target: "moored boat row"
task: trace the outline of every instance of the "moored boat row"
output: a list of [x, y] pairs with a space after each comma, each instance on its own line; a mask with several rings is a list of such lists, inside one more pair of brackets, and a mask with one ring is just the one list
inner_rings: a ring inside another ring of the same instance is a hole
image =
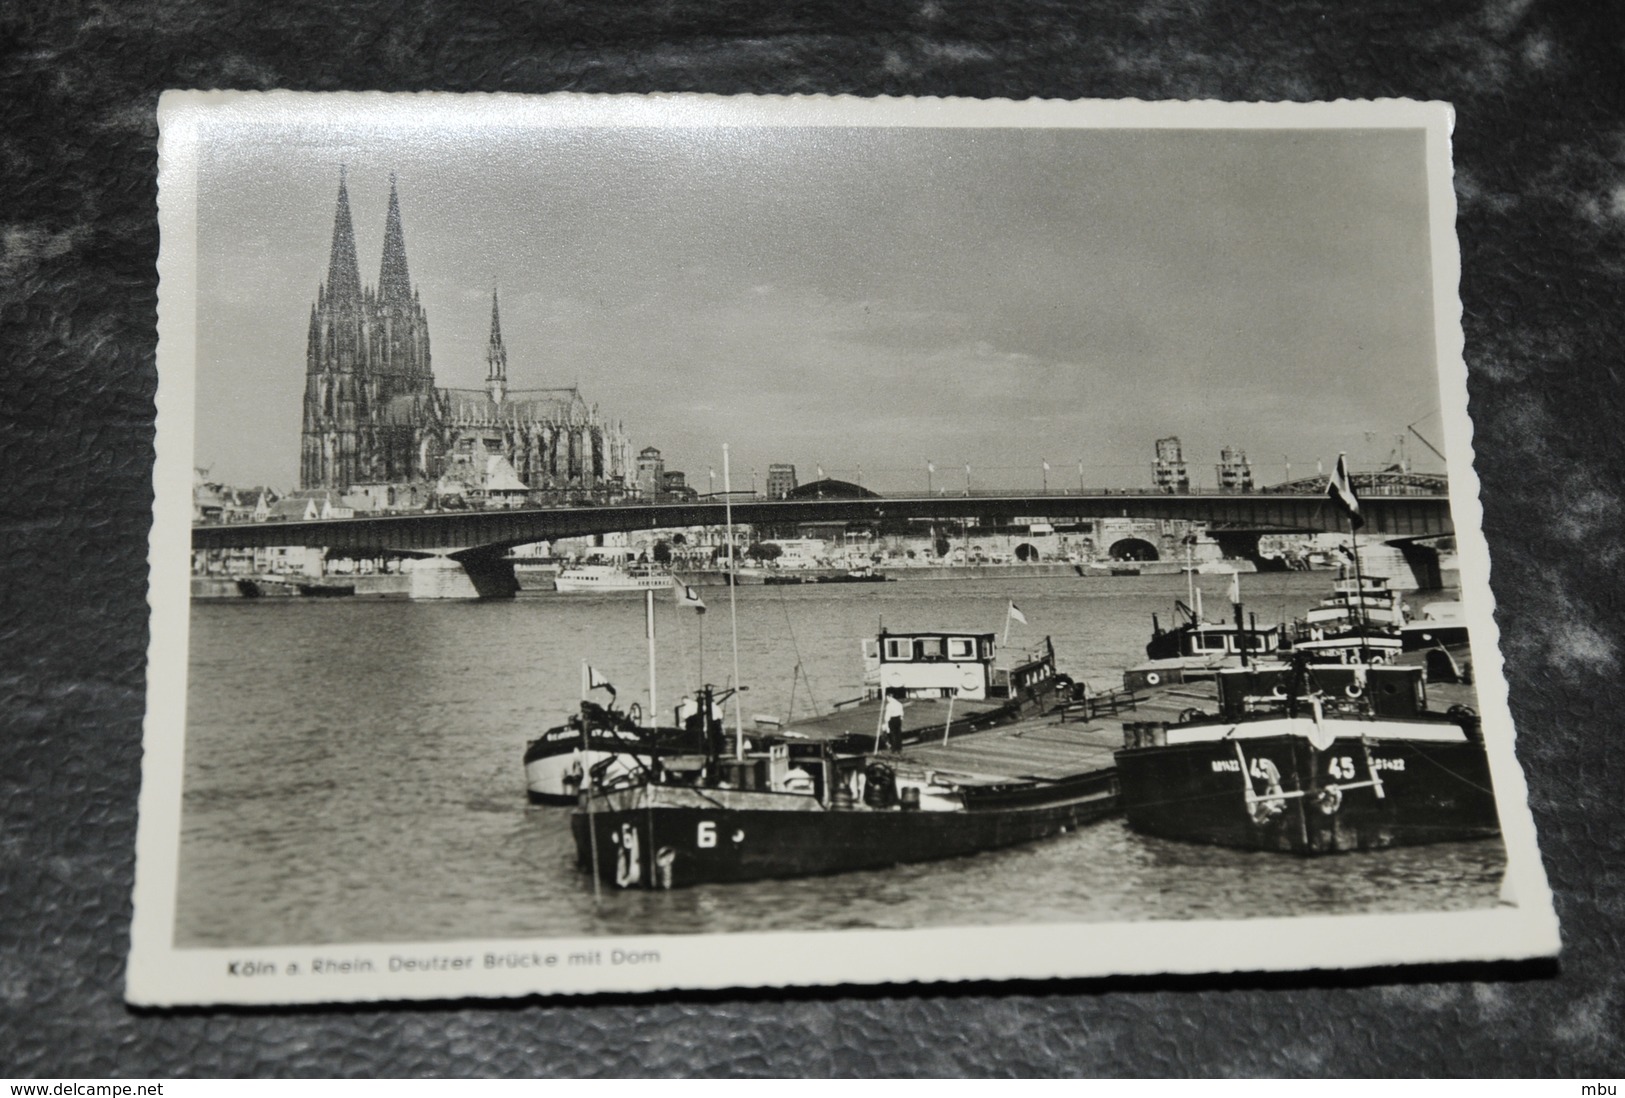
[[[1057, 671], [1049, 642], [1004, 664], [994, 634], [963, 631], [889, 632], [863, 643], [865, 693], [822, 714], [745, 729], [736, 704], [731, 728], [717, 691], [708, 687], [678, 707], [669, 727], [584, 702], [579, 715], [533, 742], [525, 755], [530, 797], [538, 803], [574, 804], [572, 827], [579, 863], [596, 881], [618, 887], [656, 889], [843, 872], [961, 856], [1047, 839], [1119, 812], [1136, 832], [1164, 839], [1314, 855], [1494, 836], [1499, 829], [1485, 751], [1466, 678], [1433, 672], [1452, 620], [1431, 617], [1431, 646], [1400, 659], [1404, 608], [1382, 584], [1362, 578], [1338, 587], [1299, 627], [1243, 625], [1238, 595], [1235, 625], [1205, 622], [1197, 604], [1173, 630], [1155, 626], [1147, 664], [1127, 671], [1122, 691], [1090, 692]], [[1146, 673], [1158, 660], [1174, 672], [1165, 677]]]

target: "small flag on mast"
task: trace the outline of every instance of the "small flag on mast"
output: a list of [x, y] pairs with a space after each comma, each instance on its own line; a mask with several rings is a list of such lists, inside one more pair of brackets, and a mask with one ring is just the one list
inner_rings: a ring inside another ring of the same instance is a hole
[[674, 588], [678, 606], [691, 608], [702, 614], [706, 612], [706, 605], [701, 598], [698, 591], [694, 587], [681, 583], [675, 583]]
[[1012, 619], [1024, 625], [1027, 624], [1027, 618], [1012, 600], [1008, 606], [1008, 618]]
[[601, 673], [589, 665], [587, 669], [587, 690], [604, 688], [612, 697], [616, 697], [616, 690], [608, 679]]
[[1364, 525], [1360, 502], [1354, 491], [1346, 459], [1346, 454], [1340, 453], [1332, 475], [1329, 479], [1327, 490], [1328, 497], [1341, 508], [1348, 518], [1353, 528], [1358, 529]]

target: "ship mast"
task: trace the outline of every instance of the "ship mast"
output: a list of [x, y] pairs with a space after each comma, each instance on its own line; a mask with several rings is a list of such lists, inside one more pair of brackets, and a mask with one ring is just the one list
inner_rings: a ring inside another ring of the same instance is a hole
[[736, 599], [737, 577], [735, 568], [734, 535], [731, 507], [730, 445], [723, 443], [725, 510], [731, 629], [736, 737], [735, 756], [736, 760], [742, 759], [744, 738], [740, 694], [743, 688], [740, 682]]

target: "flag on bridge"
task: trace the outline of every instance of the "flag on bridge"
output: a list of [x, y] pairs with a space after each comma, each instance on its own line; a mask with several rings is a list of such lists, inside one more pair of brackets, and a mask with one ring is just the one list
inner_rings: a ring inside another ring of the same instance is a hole
[[686, 584], [679, 582], [674, 584], [674, 588], [676, 595], [676, 601], [679, 607], [688, 607], [702, 614], [706, 612], [706, 605], [695, 588]]
[[1364, 525], [1360, 501], [1354, 491], [1346, 459], [1346, 454], [1340, 453], [1333, 473], [1328, 482], [1327, 495], [1347, 516], [1353, 529], [1358, 529]]

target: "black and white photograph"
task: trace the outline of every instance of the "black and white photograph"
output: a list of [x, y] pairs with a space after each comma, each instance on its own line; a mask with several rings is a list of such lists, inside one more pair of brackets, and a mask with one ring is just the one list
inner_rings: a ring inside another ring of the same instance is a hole
[[1467, 416], [1448, 106], [1405, 101], [1259, 104], [736, 97], [168, 93], [160, 106], [158, 429], [150, 592], [152, 628], [128, 998], [138, 1004], [265, 1003], [1315, 969], [1553, 956], [1558, 930], [1514, 749]]

